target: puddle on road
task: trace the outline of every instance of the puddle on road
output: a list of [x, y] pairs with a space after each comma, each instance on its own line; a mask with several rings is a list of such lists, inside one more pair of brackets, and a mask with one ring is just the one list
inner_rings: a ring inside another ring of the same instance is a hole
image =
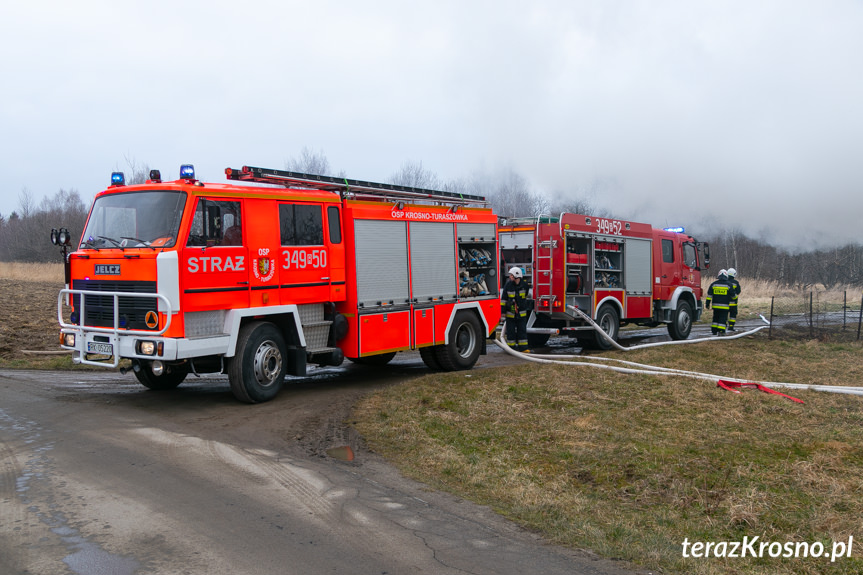
[[328, 456], [338, 460], [345, 461], [354, 461], [354, 452], [350, 446], [341, 446], [332, 448], [326, 450], [326, 453]]

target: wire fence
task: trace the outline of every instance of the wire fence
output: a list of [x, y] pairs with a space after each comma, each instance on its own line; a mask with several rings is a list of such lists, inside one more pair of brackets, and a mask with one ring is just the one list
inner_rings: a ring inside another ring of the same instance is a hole
[[801, 292], [795, 296], [771, 296], [769, 315], [766, 319], [770, 321], [769, 336], [773, 338], [794, 339], [830, 339], [848, 341], [860, 341], [863, 324], [863, 298], [859, 291], [823, 292], [813, 290], [806, 292]]

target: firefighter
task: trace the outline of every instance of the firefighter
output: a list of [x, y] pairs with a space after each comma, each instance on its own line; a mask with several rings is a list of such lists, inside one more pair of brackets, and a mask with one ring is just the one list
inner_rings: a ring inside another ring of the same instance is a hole
[[508, 271], [509, 279], [503, 287], [501, 301], [502, 310], [506, 323], [506, 337], [508, 345], [515, 350], [522, 352], [528, 352], [528, 346], [526, 329], [530, 303], [528, 297], [528, 287], [523, 278], [522, 270], [518, 267], [513, 267]]
[[729, 268], [727, 271], [728, 279], [729, 283], [734, 287], [734, 295], [730, 304], [729, 311], [729, 317], [728, 322], [729, 324], [728, 331], [735, 331], [735, 327], [738, 308], [738, 299], [741, 292], [740, 282], [736, 279], [737, 273], [736, 268]]
[[711, 331], [713, 335], [725, 335], [727, 326], [728, 314], [731, 302], [734, 296], [734, 286], [729, 282], [726, 269], [723, 269], [718, 272], [717, 280], [712, 283], [707, 290], [706, 299], [706, 308], [709, 309], [713, 304], [713, 322], [711, 326]]

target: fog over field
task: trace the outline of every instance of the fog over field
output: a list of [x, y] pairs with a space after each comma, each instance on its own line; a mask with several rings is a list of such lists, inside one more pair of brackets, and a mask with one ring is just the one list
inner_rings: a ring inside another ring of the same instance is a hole
[[852, 0], [689, 3], [666, 1], [406, 2], [163, 1], [117, 3], [99, 0], [70, 3], [50, 0], [7, 5], [0, 23], [0, 49], [4, 54], [4, 88], [0, 93], [1, 215], [17, 210], [24, 192], [36, 203], [62, 189], [76, 189], [86, 201], [108, 184], [112, 169], [128, 169], [129, 160], [162, 170], [163, 177], [176, 178], [180, 163], [194, 163], [202, 180], [224, 181], [223, 168], [246, 164], [280, 168], [304, 147], [325, 153], [333, 169], [355, 179], [386, 181], [407, 161], [418, 162], [445, 181], [468, 180], [509, 169], [521, 175], [536, 192], [582, 198], [618, 217], [699, 230], [733, 229], [780, 245], [812, 247], [861, 242], [858, 220], [863, 212], [863, 80], [858, 59], [863, 50], [863, 4]]

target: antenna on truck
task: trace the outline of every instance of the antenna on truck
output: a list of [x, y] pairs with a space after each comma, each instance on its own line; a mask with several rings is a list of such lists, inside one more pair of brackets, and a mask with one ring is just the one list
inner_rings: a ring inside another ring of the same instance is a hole
[[229, 168], [225, 170], [227, 178], [231, 180], [273, 184], [288, 187], [295, 186], [337, 192], [343, 197], [373, 199], [392, 198], [444, 202], [448, 204], [464, 205], [475, 204], [483, 206], [487, 205], [486, 197], [388, 184], [371, 182], [273, 169], [245, 166], [240, 170]]

